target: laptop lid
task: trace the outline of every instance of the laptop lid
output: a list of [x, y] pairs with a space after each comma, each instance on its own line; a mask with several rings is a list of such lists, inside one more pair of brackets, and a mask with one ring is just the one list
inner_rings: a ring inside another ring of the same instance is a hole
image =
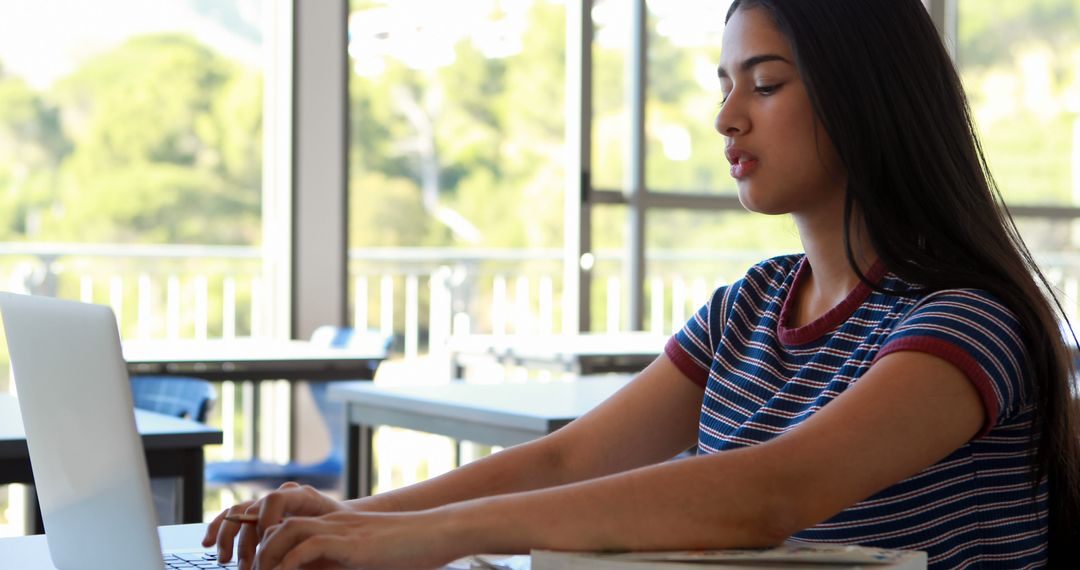
[[114, 313], [108, 307], [34, 296], [0, 293], [0, 305], [37, 493], [52, 562], [60, 570], [122, 569], [139, 570], [164, 568], [143, 450], [135, 422], [130, 388]]

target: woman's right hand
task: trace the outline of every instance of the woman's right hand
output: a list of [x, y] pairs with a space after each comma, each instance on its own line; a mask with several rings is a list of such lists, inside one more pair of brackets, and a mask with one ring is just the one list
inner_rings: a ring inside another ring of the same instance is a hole
[[[222, 512], [210, 522], [202, 543], [205, 548], [216, 544], [219, 561], [224, 564], [232, 559], [234, 539], [238, 539], [236, 543], [236, 551], [242, 568], [250, 568], [254, 559], [256, 548], [267, 528], [281, 522], [288, 516], [314, 517], [339, 511], [350, 511], [354, 510], [308, 486], [288, 482], [261, 499], [237, 504]], [[226, 516], [233, 516], [243, 514], [259, 516], [257, 523], [242, 523], [225, 520]]]

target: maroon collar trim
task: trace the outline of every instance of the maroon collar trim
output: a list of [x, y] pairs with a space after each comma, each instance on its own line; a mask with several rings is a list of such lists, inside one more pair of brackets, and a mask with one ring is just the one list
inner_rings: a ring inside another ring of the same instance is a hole
[[[801, 327], [791, 328], [786, 326], [790, 319], [793, 299], [797, 290], [804, 282], [811, 270], [808, 261], [804, 256], [797, 269], [795, 277], [784, 301], [780, 316], [777, 330], [780, 341], [786, 345], [797, 345], [804, 344], [817, 340], [846, 321], [866, 299], [872, 291], [871, 287], [861, 280], [844, 300], [815, 320]], [[886, 266], [878, 259], [866, 273], [867, 280], [877, 285], [886, 273]]]

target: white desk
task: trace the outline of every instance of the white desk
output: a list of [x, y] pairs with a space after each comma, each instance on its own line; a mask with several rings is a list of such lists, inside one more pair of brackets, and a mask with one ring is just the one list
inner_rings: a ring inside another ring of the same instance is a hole
[[388, 357], [382, 344], [349, 348], [336, 348], [314, 345], [307, 341], [245, 338], [231, 339], [191, 340], [131, 340], [123, 342], [123, 353], [131, 375], [157, 375], [192, 376], [209, 380], [344, 380], [371, 379], [379, 363]]
[[[202, 521], [203, 477], [204, 461], [203, 446], [222, 443], [222, 431], [200, 423], [142, 410], [135, 410], [136, 423], [146, 454], [148, 470], [151, 477], [179, 477], [181, 481], [181, 517], [184, 522]], [[31, 465], [18, 400], [7, 394], [0, 394], [0, 484], [18, 483], [33, 484]], [[40, 532], [40, 521], [37, 517], [36, 500], [33, 496], [31, 501], [34, 512], [27, 515], [35, 517], [30, 523], [38, 527], [31, 530]]]
[[638, 373], [650, 364], [663, 350], [669, 336], [646, 332], [626, 332], [622, 333], [584, 333], [573, 335], [556, 334], [550, 335], [466, 335], [450, 337], [446, 347], [450, 354], [454, 377], [460, 378], [469, 362], [481, 359], [493, 360], [505, 365], [554, 370], [582, 375], [609, 373]]
[[[341, 348], [316, 345], [308, 341], [248, 338], [197, 340], [187, 339], [165, 340], [131, 340], [122, 342], [129, 375], [194, 377], [212, 381], [258, 381], [268, 380], [307, 381], [372, 380], [378, 365], [388, 357], [383, 338], [372, 334], [370, 343]], [[252, 457], [260, 457], [260, 433], [261, 400], [256, 396], [252, 402], [252, 410], [247, 420], [247, 427], [252, 435]]]
[[510, 446], [532, 440], [557, 430], [593, 408], [627, 383], [629, 376], [612, 375], [568, 381], [491, 384], [476, 384], [457, 382], [439, 385], [399, 386], [361, 382], [337, 383], [329, 388], [329, 397], [345, 402], [348, 427], [348, 452], [346, 466], [347, 498], [371, 494], [373, 479], [371, 445], [372, 430], [379, 425], [401, 427], [491, 445]]
[[[49, 555], [47, 541], [44, 535], [7, 538], [0, 539], [0, 567], [23, 570], [56, 570]], [[173, 525], [158, 528], [163, 550], [201, 550], [200, 542], [205, 531], [206, 524]]]
[[[27, 537], [0, 538], [0, 565], [3, 569], [32, 570], [57, 570], [51, 561], [45, 535], [25, 536]], [[200, 542], [205, 532], [206, 524], [189, 524], [185, 525], [164, 526], [158, 528], [161, 546], [164, 551], [193, 551], [202, 550]], [[471, 568], [467, 557], [443, 567], [447, 570], [459, 570]], [[528, 556], [516, 556], [514, 568], [528, 568]], [[489, 560], [500, 561], [508, 557], [496, 555], [486, 555]]]

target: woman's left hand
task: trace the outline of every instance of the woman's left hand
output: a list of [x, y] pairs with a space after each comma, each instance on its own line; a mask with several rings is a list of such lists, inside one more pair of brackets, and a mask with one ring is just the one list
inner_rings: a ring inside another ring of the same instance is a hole
[[424, 511], [411, 513], [383, 513], [337, 512], [318, 517], [291, 517], [267, 529], [256, 557], [255, 569], [272, 569], [293, 570], [301, 568], [322, 570], [360, 568], [400, 569], [438, 568], [470, 552], [468, 547], [454, 532], [455, 525], [449, 523], [445, 511]]

